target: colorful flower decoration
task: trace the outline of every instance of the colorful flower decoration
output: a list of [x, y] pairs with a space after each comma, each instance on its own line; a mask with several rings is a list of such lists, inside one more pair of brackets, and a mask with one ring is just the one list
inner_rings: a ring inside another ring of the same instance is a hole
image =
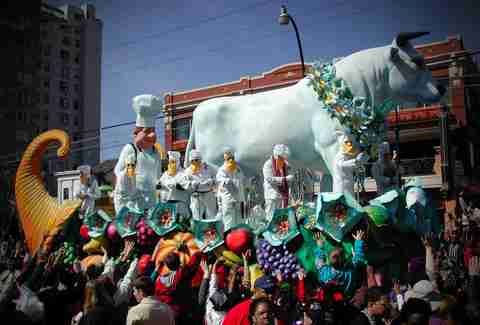
[[130, 209], [126, 207], [123, 207], [116, 216], [115, 221], [115, 225], [120, 236], [123, 238], [131, 236], [136, 235], [136, 225], [144, 215], [141, 211], [134, 209]]
[[294, 208], [288, 208], [284, 209], [275, 209], [272, 219], [266, 229], [263, 233], [263, 237], [273, 246], [278, 246], [283, 245], [287, 243], [299, 234], [299, 231], [296, 223], [295, 212]]
[[92, 213], [85, 217], [85, 224], [88, 228], [88, 234], [90, 238], [96, 238], [100, 237], [104, 235], [109, 223], [113, 220], [107, 213], [100, 209], [98, 210]]
[[180, 227], [177, 222], [177, 213], [176, 204], [172, 203], [158, 203], [154, 209], [150, 213], [146, 220], [147, 225], [153, 229], [157, 235], [162, 236]]
[[221, 220], [193, 220], [193, 226], [196, 246], [203, 248], [203, 251], [207, 253], [223, 244], [224, 243], [223, 234], [223, 224]]
[[325, 232], [338, 242], [342, 241], [343, 237], [360, 221], [362, 217], [363, 209], [350, 194], [344, 193], [321, 193], [318, 197], [317, 202], [316, 221], [315, 228]]
[[385, 122], [385, 118], [395, 105], [393, 101], [389, 99], [380, 105], [373, 107], [367, 104], [366, 99], [361, 97], [354, 97], [351, 91], [342, 79], [336, 77], [335, 65], [336, 60], [332, 63], [316, 63], [311, 69], [310, 84], [316, 92], [320, 101], [324, 104], [323, 107], [329, 113], [332, 118], [336, 118], [355, 138], [360, 145], [366, 148], [381, 142], [386, 133]]

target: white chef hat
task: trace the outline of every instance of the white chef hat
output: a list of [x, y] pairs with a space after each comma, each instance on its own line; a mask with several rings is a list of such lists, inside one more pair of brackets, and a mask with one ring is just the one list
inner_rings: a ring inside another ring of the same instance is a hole
[[232, 147], [228, 146], [226, 146], [225, 148], [224, 146], [223, 153], [226, 154], [226, 153], [231, 155], [233, 158], [235, 155], [235, 153]]
[[273, 154], [275, 158], [278, 158], [280, 156], [284, 157], [288, 157], [290, 155], [290, 151], [288, 147], [284, 144], [276, 144], [273, 149]]
[[379, 145], [379, 157], [382, 158], [384, 154], [387, 154], [391, 152], [389, 143], [385, 141]]
[[155, 127], [155, 120], [158, 114], [162, 113], [162, 103], [160, 99], [156, 96], [150, 95], [145, 94], [134, 97], [132, 101], [133, 109], [137, 115], [136, 122], [136, 127]]
[[180, 152], [176, 151], [168, 151], [168, 159], [171, 160], [175, 160], [178, 167], [179, 165], [180, 167], [180, 159], [181, 155]]
[[190, 160], [190, 161], [195, 160], [201, 160], [202, 158], [201, 154], [199, 150], [195, 150], [195, 149], [191, 151]]
[[91, 175], [91, 167], [88, 165], [82, 165], [78, 167], [77, 166], [77, 170], [81, 172], [84, 175], [88, 177]]

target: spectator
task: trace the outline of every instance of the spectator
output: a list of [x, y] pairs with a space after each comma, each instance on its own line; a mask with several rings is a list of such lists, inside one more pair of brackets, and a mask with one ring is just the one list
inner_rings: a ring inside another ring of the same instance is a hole
[[250, 306], [255, 299], [264, 298], [271, 301], [278, 291], [273, 277], [265, 275], [259, 278], [255, 281], [254, 288], [254, 293], [252, 298], [238, 304], [236, 306], [229, 310], [224, 319], [223, 325], [250, 325], [249, 314]]
[[154, 295], [155, 290], [154, 285], [149, 277], [143, 276], [136, 279], [133, 283], [133, 293], [136, 300], [139, 304], [129, 310], [126, 324], [130, 325], [175, 325], [175, 319], [174, 314], [168, 305], [164, 304], [156, 297]]
[[273, 308], [271, 301], [268, 298], [264, 297], [263, 298], [253, 299], [249, 307], [249, 313], [248, 317], [251, 324], [254, 325], [274, 325]]

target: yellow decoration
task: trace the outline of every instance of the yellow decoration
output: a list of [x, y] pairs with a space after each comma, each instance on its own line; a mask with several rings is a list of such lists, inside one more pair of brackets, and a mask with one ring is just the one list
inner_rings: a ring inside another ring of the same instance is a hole
[[82, 248], [84, 252], [88, 254], [100, 253], [102, 252], [101, 247], [107, 248], [108, 242], [106, 238], [102, 237], [99, 238], [96, 238], [92, 239], [86, 244]]
[[355, 156], [358, 152], [358, 151], [354, 146], [351, 140], [345, 140], [342, 146], [342, 150], [344, 154], [349, 154], [347, 155]]
[[236, 161], [233, 159], [228, 159], [226, 163], [226, 170], [230, 173], [234, 173], [236, 171], [237, 167]]
[[84, 273], [90, 265], [94, 265], [101, 266], [103, 263], [103, 255], [92, 255], [85, 257], [81, 262], [81, 268]]
[[172, 160], [168, 162], [168, 167], [167, 172], [169, 176], [175, 176], [177, 171], [176, 161], [174, 160]]
[[191, 169], [193, 174], [197, 174], [201, 171], [201, 167], [202, 165], [200, 161], [192, 161], [191, 165]]
[[136, 168], [134, 164], [131, 165], [127, 164], [127, 176], [130, 177], [134, 177], [136, 174]]
[[166, 151], [163, 148], [159, 143], [155, 143], [154, 146], [158, 153], [159, 153], [160, 157], [162, 160], [165, 159], [166, 155]]
[[264, 273], [261, 268], [258, 264], [254, 264], [249, 266], [250, 278], [251, 284], [251, 288], [254, 288], [254, 285], [256, 280], [264, 275]]
[[70, 141], [67, 133], [61, 130], [49, 130], [36, 137], [29, 145], [24, 153], [16, 174], [15, 191], [17, 207], [20, 219], [25, 236], [28, 249], [31, 255], [35, 254], [42, 243], [43, 236], [47, 237], [46, 243], [52, 243], [52, 237], [56, 235], [66, 221], [81, 206], [81, 200], [65, 201], [61, 206], [56, 199], [50, 196], [44, 186], [42, 178], [40, 174], [42, 160], [43, 156], [49, 145], [56, 142], [60, 142], [60, 147], [57, 151], [58, 158], [65, 158], [70, 150]]

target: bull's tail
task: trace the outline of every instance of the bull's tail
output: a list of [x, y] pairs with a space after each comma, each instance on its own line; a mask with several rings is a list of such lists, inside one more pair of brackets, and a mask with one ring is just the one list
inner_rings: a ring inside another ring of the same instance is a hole
[[190, 159], [190, 154], [191, 150], [195, 149], [195, 131], [194, 124], [195, 126], [194, 119], [192, 116], [192, 122], [190, 130], [189, 138], [186, 149], [185, 153], [184, 166], [185, 169], [188, 168]]

